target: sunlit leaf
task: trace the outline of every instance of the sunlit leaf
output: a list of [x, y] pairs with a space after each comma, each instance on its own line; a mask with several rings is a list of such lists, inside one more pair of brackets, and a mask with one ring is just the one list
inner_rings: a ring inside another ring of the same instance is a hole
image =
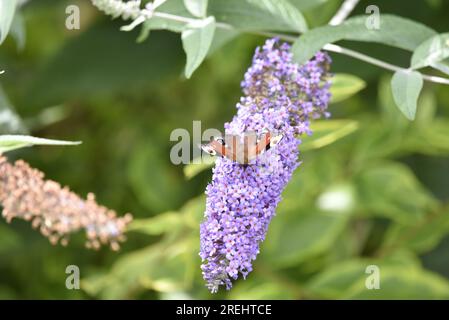
[[34, 137], [30, 136], [18, 135], [0, 135], [0, 153], [2, 153], [13, 150], [21, 148], [28, 147], [35, 145], [57, 145], [61, 146], [68, 145], [77, 145], [82, 142], [75, 142], [58, 140], [54, 140]]
[[159, 214], [153, 218], [143, 219], [138, 219], [133, 221], [127, 228], [128, 232], [135, 231], [151, 235], [159, 235], [171, 230], [172, 230], [178, 226], [182, 225], [182, 219], [178, 213], [172, 212], [166, 212], [168, 213]]
[[344, 100], [354, 95], [361, 90], [365, 88], [366, 84], [365, 81], [356, 76], [350, 74], [336, 73], [332, 78], [332, 84], [330, 89], [331, 95], [331, 103], [336, 103]]
[[312, 122], [311, 129], [313, 133], [311, 136], [306, 136], [302, 139], [303, 141], [299, 148], [303, 151], [320, 148], [329, 145], [350, 134], [356, 131], [359, 127], [358, 122], [353, 120], [323, 120], [319, 121]]
[[[215, 163], [216, 157], [204, 156], [200, 159], [194, 159], [191, 163], [184, 166], [184, 174], [188, 180], [192, 178], [203, 171], [208, 169], [212, 167]], [[196, 162], [201, 162], [199, 163], [194, 163]]]

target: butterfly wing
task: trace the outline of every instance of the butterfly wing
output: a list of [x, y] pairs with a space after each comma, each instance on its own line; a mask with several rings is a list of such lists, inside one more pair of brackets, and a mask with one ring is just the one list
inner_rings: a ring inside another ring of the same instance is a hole
[[224, 156], [226, 153], [226, 149], [224, 144], [218, 139], [215, 139], [213, 140], [207, 144], [205, 144], [201, 145], [201, 149], [205, 152], [213, 156], [217, 155], [220, 156]]

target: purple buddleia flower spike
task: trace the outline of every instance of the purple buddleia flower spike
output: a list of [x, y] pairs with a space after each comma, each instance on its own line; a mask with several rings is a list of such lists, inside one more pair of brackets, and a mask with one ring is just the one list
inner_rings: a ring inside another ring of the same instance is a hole
[[270, 222], [281, 199], [281, 194], [298, 165], [298, 147], [300, 143], [298, 136], [303, 133], [310, 134], [309, 121], [323, 115], [328, 118], [326, 110], [330, 97], [330, 76], [329, 72], [330, 58], [326, 53], [318, 52], [313, 59], [301, 66], [293, 62], [289, 45], [270, 38], [263, 47], [256, 50], [252, 65], [246, 73], [241, 85], [245, 95], [237, 105], [237, 114], [230, 123], [225, 124], [226, 134], [236, 134], [241, 135], [245, 132], [254, 131], [259, 134], [265, 131], [282, 133], [283, 138], [278, 145], [259, 156], [248, 165], [242, 165], [225, 158], [218, 158], [213, 172], [212, 182], [205, 188], [207, 197], [205, 219], [200, 228], [201, 242], [202, 273], [209, 289], [214, 294], [222, 284], [229, 290], [232, 286], [232, 280], [236, 280], [240, 274], [244, 279], [252, 270], [252, 262], [258, 255], [260, 242], [264, 240]]

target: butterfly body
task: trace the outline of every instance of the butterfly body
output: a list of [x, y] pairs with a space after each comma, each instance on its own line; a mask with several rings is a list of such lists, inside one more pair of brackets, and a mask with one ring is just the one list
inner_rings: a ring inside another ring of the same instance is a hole
[[215, 138], [207, 144], [201, 146], [202, 150], [209, 154], [224, 157], [236, 162], [246, 165], [263, 153], [281, 141], [282, 135], [273, 136], [270, 132], [265, 132], [258, 136], [257, 136], [255, 132], [246, 132], [242, 135], [226, 135], [224, 138], [220, 137]]

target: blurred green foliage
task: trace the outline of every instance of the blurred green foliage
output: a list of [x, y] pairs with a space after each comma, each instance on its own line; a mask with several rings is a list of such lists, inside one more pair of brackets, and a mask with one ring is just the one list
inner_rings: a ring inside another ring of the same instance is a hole
[[[241, 93], [239, 85], [256, 46], [263, 43], [263, 37], [242, 35], [214, 51], [188, 81], [182, 77], [185, 58], [179, 36], [165, 31], [153, 31], [143, 43], [137, 44], [138, 31], [119, 32], [121, 24], [102, 15], [87, 1], [42, 1], [31, 1], [21, 13], [26, 25], [26, 46], [21, 35], [18, 46], [13, 37], [7, 38], [0, 51], [0, 67], [7, 71], [1, 78], [0, 102], [6, 101], [18, 132], [23, 129], [22, 122], [33, 135], [49, 138], [84, 141], [81, 146], [66, 148], [33, 147], [8, 154], [9, 159], [23, 158], [50, 178], [67, 185], [80, 194], [95, 192], [99, 202], [120, 212], [132, 212], [135, 217], [121, 251], [117, 253], [104, 249], [98, 252], [87, 251], [83, 246], [83, 235], [75, 235], [67, 248], [52, 245], [25, 222], [15, 221], [10, 225], [0, 220], [0, 298], [134, 298], [138, 299], [211, 298], [245, 299], [352, 298], [364, 299], [449, 298], [449, 91], [447, 86], [426, 83], [419, 99], [416, 120], [410, 123], [396, 108], [390, 89], [391, 74], [347, 57], [333, 55], [332, 71], [336, 72], [331, 120], [320, 120], [313, 124], [314, 136], [304, 138], [300, 147], [302, 164], [286, 189], [252, 272], [246, 281], [239, 280], [231, 291], [211, 296], [201, 278], [199, 251], [199, 224], [203, 216], [205, 202], [204, 189], [211, 177], [210, 165], [175, 166], [169, 160], [169, 150], [175, 144], [168, 139], [174, 128], [192, 129], [192, 120], [201, 120], [203, 128], [221, 128], [232, 116]], [[408, 5], [390, 1], [377, 1], [382, 12], [397, 13], [424, 23], [441, 33], [447, 30], [448, 3], [441, 1], [411, 1]], [[340, 1], [291, 1], [300, 9], [311, 26], [329, 21]], [[370, 44], [349, 43], [348, 46], [405, 66], [409, 55], [386, 48], [376, 49]], [[81, 31], [64, 29], [65, 8], [71, 2], [81, 7]], [[66, 265], [79, 265], [82, 279], [81, 290], [65, 289]], [[381, 269], [380, 290], [366, 290], [366, 266], [375, 264]], [[363, 14], [368, 2], [362, 0], [357, 13]], [[2, 126], [2, 134], [16, 129]]]

